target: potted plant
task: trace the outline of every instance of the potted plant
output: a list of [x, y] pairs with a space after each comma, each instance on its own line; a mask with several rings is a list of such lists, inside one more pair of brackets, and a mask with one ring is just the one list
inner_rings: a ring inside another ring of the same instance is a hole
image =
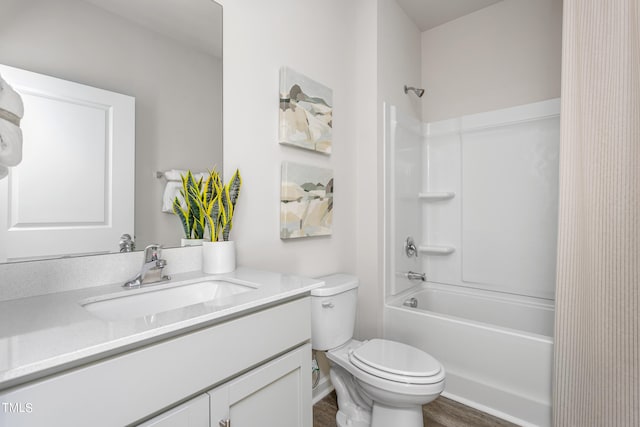
[[198, 211], [202, 212], [208, 233], [209, 241], [203, 242], [203, 272], [208, 273], [223, 273], [235, 270], [235, 242], [229, 240], [229, 235], [233, 225], [233, 219], [236, 205], [242, 184], [240, 173], [237, 169], [228, 183], [224, 186], [218, 172], [214, 168], [204, 182], [199, 198], [195, 190], [192, 190], [192, 198], [198, 206]]
[[179, 218], [183, 227], [185, 237], [181, 239], [181, 246], [197, 246], [202, 245], [205, 229], [205, 222], [204, 213], [199, 202], [203, 196], [202, 185], [203, 177], [197, 180], [189, 169], [186, 175], [181, 175], [182, 181], [182, 188], [180, 191], [182, 201], [177, 195], [173, 202], [173, 211]]

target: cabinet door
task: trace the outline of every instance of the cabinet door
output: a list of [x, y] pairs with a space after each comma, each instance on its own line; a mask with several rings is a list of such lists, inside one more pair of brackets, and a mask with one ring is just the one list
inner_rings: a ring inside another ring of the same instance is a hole
[[[215, 427], [229, 425], [233, 427], [277, 426], [282, 427], [312, 427], [311, 380], [311, 344], [306, 344], [224, 385], [210, 391], [211, 426]], [[227, 419], [230, 424], [224, 424]]]
[[139, 425], [138, 427], [209, 427], [209, 395], [203, 394], [157, 416]]

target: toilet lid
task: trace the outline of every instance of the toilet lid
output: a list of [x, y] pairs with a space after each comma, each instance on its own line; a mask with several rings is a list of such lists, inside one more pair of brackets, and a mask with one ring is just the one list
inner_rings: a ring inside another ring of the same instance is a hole
[[430, 355], [414, 347], [393, 341], [378, 339], [372, 339], [350, 353], [350, 361], [359, 368], [369, 373], [389, 380], [407, 383], [422, 384], [433, 383], [433, 377], [440, 373], [441, 369], [440, 363]]

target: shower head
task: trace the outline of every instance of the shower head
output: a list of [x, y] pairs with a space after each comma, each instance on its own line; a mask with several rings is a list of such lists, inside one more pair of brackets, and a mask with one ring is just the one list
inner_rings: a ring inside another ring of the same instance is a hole
[[418, 98], [422, 97], [425, 91], [425, 89], [418, 88], [412, 87], [408, 87], [406, 84], [404, 87], [404, 92], [406, 95], [410, 91], [414, 92], [416, 96], [420, 97]]

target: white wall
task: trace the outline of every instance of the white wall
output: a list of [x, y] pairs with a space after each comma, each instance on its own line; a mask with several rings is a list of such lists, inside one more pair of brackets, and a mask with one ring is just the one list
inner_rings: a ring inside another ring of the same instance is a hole
[[358, 297], [358, 316], [356, 320], [356, 338], [363, 339], [381, 336], [382, 319], [381, 312], [382, 305], [381, 296], [382, 263], [380, 261], [383, 231], [381, 216], [382, 191], [380, 170], [381, 154], [378, 136], [378, 117], [379, 113], [378, 92], [379, 71], [378, 66], [378, 2], [369, 0], [357, 0], [358, 9], [354, 27], [356, 31], [355, 83], [358, 94], [355, 108], [357, 109], [356, 126], [357, 135], [356, 176], [356, 234], [355, 238], [356, 256], [356, 273], [360, 281]]
[[0, 63], [17, 67], [136, 97], [136, 182], [135, 225], [138, 249], [153, 241], [177, 247], [182, 233], [180, 224], [176, 217], [160, 212], [164, 181], [154, 178], [155, 171], [177, 168], [201, 170], [221, 165], [222, 149], [221, 83], [222, 64], [219, 59], [202, 53], [174, 40], [143, 28], [125, 19], [80, 0], [59, 0], [55, 2], [40, 0], [10, 1], [0, 17]]
[[427, 89], [423, 100], [423, 121], [430, 122], [560, 97], [560, 80], [562, 0], [506, 0], [422, 33], [422, 85]]
[[[295, 0], [281, 0], [265, 2], [260, 0], [224, 0], [224, 167], [226, 178], [238, 167], [243, 177], [243, 187], [238, 202], [231, 238], [237, 242], [238, 264], [259, 268], [315, 276], [341, 271], [355, 273], [357, 188], [355, 180], [357, 164], [357, 97], [355, 67], [357, 57], [354, 25], [357, 3], [335, 0], [318, 2]], [[278, 114], [279, 68], [286, 65], [333, 89], [334, 101], [333, 151], [330, 156], [278, 144]], [[333, 169], [335, 182], [333, 232], [331, 236], [283, 240], [279, 236], [280, 169], [282, 161], [291, 161]]]
[[[409, 16], [402, 10], [395, 0], [379, 0], [378, 49], [379, 53], [378, 60], [379, 77], [378, 82], [379, 100], [394, 105], [406, 114], [420, 119], [422, 106], [419, 98], [412, 93], [405, 94], [403, 88], [405, 84], [409, 86], [420, 87], [421, 83], [421, 33]], [[379, 111], [383, 108], [379, 105]]]

